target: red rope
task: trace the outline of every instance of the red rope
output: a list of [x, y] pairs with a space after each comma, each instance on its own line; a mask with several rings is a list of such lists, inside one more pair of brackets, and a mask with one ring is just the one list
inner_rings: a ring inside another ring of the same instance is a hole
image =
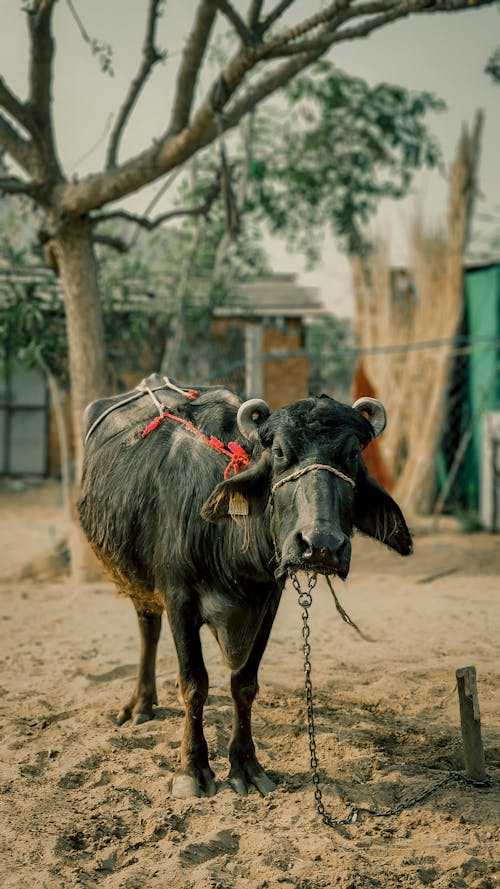
[[168, 411], [164, 411], [162, 415], [157, 417], [149, 424], [145, 428], [141, 434], [141, 438], [144, 439], [162, 423], [167, 418], [179, 423], [202, 439], [208, 446], [229, 458], [230, 461], [224, 473], [224, 480], [228, 479], [232, 470], [236, 474], [241, 470], [246, 468], [250, 462], [250, 455], [236, 442], [229, 442], [227, 448], [222, 441], [213, 436], [209, 438], [203, 433], [190, 421], [184, 419]]

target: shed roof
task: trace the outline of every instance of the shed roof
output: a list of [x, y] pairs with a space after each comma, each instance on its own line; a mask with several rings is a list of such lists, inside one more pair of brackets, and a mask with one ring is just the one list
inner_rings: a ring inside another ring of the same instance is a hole
[[[229, 297], [230, 302], [215, 308], [214, 313], [217, 317], [241, 317], [252, 318], [275, 317], [300, 317], [323, 316], [330, 314], [322, 303], [316, 288], [306, 287], [297, 284], [295, 274], [277, 274], [236, 283]], [[165, 275], [155, 274], [150, 289], [145, 287], [143, 281], [129, 278], [121, 281], [118, 288], [128, 295], [128, 304], [149, 312], [172, 309], [173, 303], [171, 282]], [[61, 283], [50, 270], [42, 266], [11, 267], [0, 263], [0, 304], [14, 284], [34, 284], [37, 288], [39, 295], [48, 299], [55, 293], [61, 293]], [[205, 305], [208, 293], [208, 282], [203, 279], [195, 279], [190, 282], [190, 302], [195, 305]]]
[[245, 282], [238, 283], [231, 296], [231, 300], [229, 304], [215, 308], [214, 314], [219, 317], [245, 317], [249, 318], [272, 317], [301, 317], [323, 315], [329, 314], [320, 299], [317, 288], [305, 287], [297, 284], [295, 274], [281, 274], [263, 277]]

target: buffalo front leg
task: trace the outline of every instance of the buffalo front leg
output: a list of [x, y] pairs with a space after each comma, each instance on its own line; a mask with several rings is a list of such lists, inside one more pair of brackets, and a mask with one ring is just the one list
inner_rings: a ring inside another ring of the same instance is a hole
[[194, 621], [192, 613], [176, 604], [173, 609], [168, 609], [168, 615], [177, 652], [179, 667], [179, 688], [185, 707], [185, 715], [183, 733], [180, 750], [180, 766], [173, 779], [172, 794], [177, 798], [212, 796], [216, 793], [214, 774], [209, 765], [208, 758], [208, 749], [203, 730], [203, 711], [208, 693], [208, 676], [203, 659], [198, 625]]
[[154, 718], [153, 706], [157, 704], [156, 677], [156, 660], [157, 646], [161, 630], [161, 615], [141, 610], [134, 601], [137, 613], [140, 633], [141, 645], [138, 675], [136, 686], [131, 698], [118, 714], [118, 724], [121, 725], [130, 719], [134, 725], [138, 725]]
[[232, 787], [239, 795], [247, 796], [249, 784], [254, 785], [263, 796], [275, 789], [276, 785], [267, 775], [257, 759], [251, 729], [251, 715], [253, 702], [258, 691], [257, 673], [269, 637], [279, 601], [279, 596], [278, 601], [271, 604], [265, 616], [247, 661], [241, 669], [231, 674], [231, 691], [233, 699], [233, 721], [232, 734], [229, 748], [230, 770], [228, 780]]

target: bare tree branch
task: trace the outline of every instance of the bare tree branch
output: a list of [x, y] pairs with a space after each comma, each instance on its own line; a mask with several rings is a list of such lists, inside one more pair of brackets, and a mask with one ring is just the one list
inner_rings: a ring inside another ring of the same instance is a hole
[[[327, 48], [337, 42], [365, 36], [388, 22], [405, 17], [411, 14], [453, 11], [490, 4], [491, 0], [423, 0], [373, 0], [375, 2], [355, 3], [351, 0], [336, 0], [330, 6], [296, 26], [289, 29], [268, 42], [262, 52], [262, 58], [276, 58]], [[340, 32], [334, 37], [334, 33], [343, 22], [353, 18], [361, 19], [365, 16], [372, 16], [375, 23], [367, 26], [364, 22], [354, 28]], [[308, 41], [296, 42], [299, 37], [322, 25], [327, 27], [322, 28], [318, 36]], [[282, 9], [289, 4], [283, 3], [274, 11], [282, 15]], [[373, 17], [378, 13], [387, 12], [387, 16]]]
[[196, 83], [216, 15], [216, 8], [212, 0], [200, 0], [200, 2], [192, 29], [184, 48], [181, 64], [177, 79], [175, 96], [169, 130], [175, 134], [181, 132], [187, 124], [190, 116]]
[[[280, 46], [267, 52], [265, 47], [259, 51], [259, 56], [270, 58], [285, 56], [291, 57], [284, 65], [274, 69], [271, 75], [265, 74], [239, 99], [225, 109], [224, 122], [226, 129], [235, 126], [244, 114], [251, 110], [294, 77], [300, 71], [307, 67], [319, 58], [335, 43], [367, 35], [390, 21], [402, 18], [411, 14], [449, 11], [452, 3], [454, 10], [470, 8], [470, 2], [464, 0], [381, 0], [375, 0], [350, 7], [339, 10], [335, 20], [329, 20], [333, 7], [323, 11], [326, 21], [317, 38], [285, 46]], [[348, 29], [337, 30], [348, 19], [358, 15], [363, 18], [370, 14], [380, 12], [381, 14]], [[290, 30], [287, 34], [279, 35], [276, 40], [266, 46], [281, 44], [284, 39], [292, 39]], [[490, 0], [475, 0], [475, 6], [491, 5]], [[306, 25], [310, 28], [312, 19], [299, 26], [303, 34]], [[298, 33], [298, 28], [292, 30]]]
[[0, 104], [16, 122], [17, 122], [27, 131], [31, 133], [34, 123], [30, 108], [25, 104], [21, 102], [7, 86], [0, 76]]
[[318, 13], [310, 17], [299, 24], [288, 29], [269, 41], [263, 50], [263, 57], [269, 57], [274, 50], [293, 41], [314, 29], [331, 22], [335, 18], [342, 14], [343, 11], [353, 0], [333, 0], [335, 1]]
[[93, 239], [94, 243], [109, 247], [117, 252], [124, 254], [129, 252], [130, 246], [125, 240], [120, 237], [96, 233]]
[[37, 199], [42, 189], [41, 185], [39, 183], [29, 182], [13, 176], [8, 176], [4, 177], [0, 177], [0, 193], [16, 195], [26, 195], [32, 198]]
[[281, 0], [274, 9], [270, 13], [266, 18], [263, 24], [263, 32], [267, 31], [286, 11], [289, 7], [293, 4], [294, 0]]
[[259, 22], [260, 15], [262, 8], [263, 4], [263, 0], [251, 0], [251, 1], [248, 13], [248, 23], [250, 30], [253, 30]]
[[204, 201], [196, 206], [168, 211], [152, 219], [139, 215], [133, 214], [127, 211], [119, 210], [93, 217], [92, 221], [94, 226], [108, 221], [117, 220], [121, 220], [135, 224], [150, 231], [158, 227], [163, 223], [177, 218], [186, 217], [193, 217], [207, 215], [213, 203], [220, 191], [220, 181], [218, 177], [217, 181], [208, 192]]
[[[366, 37], [374, 30], [378, 29], [392, 21], [406, 17], [409, 13], [406, 0], [402, 0], [402, 2], [396, 5], [390, 10], [375, 15], [369, 19], [351, 27], [340, 28], [332, 37], [330, 45], [343, 41], [356, 38]], [[429, 0], [415, 0], [414, 8], [410, 11], [414, 13], [429, 6]]]
[[254, 41], [254, 37], [239, 14], [228, 0], [214, 0], [214, 2], [217, 7], [226, 17], [231, 23], [240, 37], [244, 45], [251, 45]]
[[[213, 20], [206, 11], [207, 0], [202, 0], [198, 12], [203, 24], [194, 27], [188, 42], [193, 52], [185, 53], [177, 86], [176, 113], [173, 118], [178, 123], [184, 119], [183, 130], [171, 129], [149, 148], [113, 170], [88, 176], [76, 183], [67, 183], [62, 187], [61, 210], [68, 215], [86, 213], [120, 197], [156, 179], [188, 160], [197, 151], [214, 141], [221, 131], [216, 119], [222, 120], [223, 131], [235, 127], [244, 115], [324, 54], [331, 45], [354, 36], [362, 37], [389, 21], [413, 14], [470, 8], [470, 0], [393, 0], [386, 11], [368, 19], [370, 9], [380, 9], [386, 0], [360, 3], [363, 20], [352, 28], [335, 31], [350, 7], [346, 0], [343, 7], [339, 3], [331, 4], [318, 16], [313, 16], [263, 46], [242, 48], [228, 64], [188, 124], [195, 82]], [[231, 100], [250, 70], [266, 60], [266, 54], [281, 44], [305, 33], [315, 27], [320, 28], [318, 38], [329, 37], [312, 44], [307, 51], [300, 50], [300, 43], [295, 46], [295, 52], [281, 64], [263, 73], [245, 92]], [[179, 89], [184, 77], [190, 95], [185, 97]], [[492, 0], [476, 0], [475, 6], [491, 5]], [[188, 66], [188, 58], [195, 66]]]
[[90, 36], [85, 27], [73, 3], [73, 0], [66, 0], [67, 5], [84, 42], [89, 45], [93, 56], [97, 56], [101, 67], [102, 71], [107, 73], [113, 76], [112, 59], [113, 53], [112, 46], [108, 43], [96, 39]]
[[290, 81], [294, 76], [317, 60], [326, 50], [323, 47], [293, 57], [274, 69], [272, 73], [264, 76], [258, 81], [231, 105], [226, 110], [224, 114], [224, 124], [227, 129], [234, 127], [247, 112], [251, 111], [267, 98]]
[[[316, 37], [287, 45], [279, 46], [268, 53], [268, 58], [279, 58], [296, 55], [298, 53], [320, 51], [328, 48], [338, 42], [365, 36], [391, 21], [402, 18], [409, 14], [414, 14], [420, 11], [434, 11], [437, 5], [430, 0], [413, 0], [411, 10], [408, 9], [408, 3], [404, 0], [396, 3], [392, 0], [376, 0], [376, 2], [360, 4], [342, 10], [335, 19], [328, 24]], [[345, 22], [354, 18], [365, 18], [360, 24], [350, 28], [339, 29]]]
[[36, 178], [39, 171], [39, 167], [38, 158], [32, 143], [22, 137], [7, 119], [0, 113], [0, 147], [9, 154], [27, 173]]
[[166, 54], [158, 51], [155, 45], [156, 31], [162, 0], [150, 0], [148, 12], [146, 32], [142, 52], [142, 61], [137, 74], [130, 85], [129, 91], [121, 108], [111, 134], [107, 156], [106, 167], [110, 169], [115, 167], [119, 146], [125, 127], [140, 94], [155, 65], [160, 61], [164, 59]]
[[51, 108], [52, 69], [54, 46], [51, 30], [51, 18], [55, 0], [34, 0], [28, 15], [28, 21], [31, 40], [30, 63], [30, 77], [29, 103], [37, 130], [33, 133], [34, 142], [40, 155], [41, 164], [44, 178], [62, 178], [58, 163], [53, 134]]
[[[375, 15], [368, 20], [348, 28], [341, 28], [332, 36], [331, 45], [339, 42], [368, 36], [373, 31], [379, 29], [389, 22], [404, 18], [412, 14], [433, 13], [470, 8], [471, 3], [464, 3], [460, 0], [413, 0], [410, 9], [407, 0], [402, 0], [386, 11]], [[383, 8], [384, 4], [389, 8], [389, 4], [376, 3], [366, 4], [367, 14], [379, 12], [377, 7]], [[488, 4], [488, 0], [474, 0], [474, 6], [478, 7]]]

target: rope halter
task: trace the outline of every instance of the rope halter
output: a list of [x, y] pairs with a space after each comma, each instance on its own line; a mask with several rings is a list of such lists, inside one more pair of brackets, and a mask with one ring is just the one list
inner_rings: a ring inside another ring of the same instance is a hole
[[305, 474], [312, 471], [321, 470], [327, 471], [343, 480], [354, 488], [355, 486], [355, 481], [350, 477], [338, 469], [326, 464], [314, 463], [301, 468], [276, 482], [271, 489], [271, 496], [274, 496], [277, 489], [288, 482], [296, 480]]

